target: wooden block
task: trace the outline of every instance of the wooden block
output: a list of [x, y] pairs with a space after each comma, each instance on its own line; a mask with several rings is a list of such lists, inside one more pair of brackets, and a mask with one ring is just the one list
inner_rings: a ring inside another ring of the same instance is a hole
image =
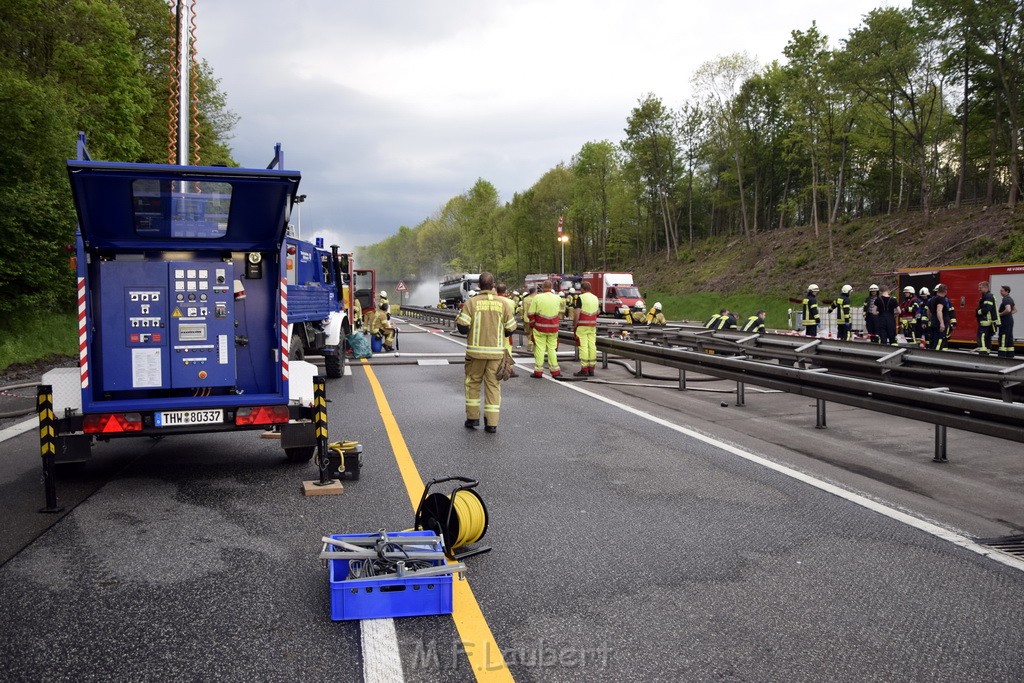
[[281, 433], [272, 431], [265, 431], [260, 434], [260, 438], [265, 439], [281, 439]]
[[343, 486], [339, 480], [331, 480], [331, 483], [323, 486], [319, 485], [319, 480], [303, 481], [303, 492], [305, 496], [334, 495], [340, 495], [344, 490]]

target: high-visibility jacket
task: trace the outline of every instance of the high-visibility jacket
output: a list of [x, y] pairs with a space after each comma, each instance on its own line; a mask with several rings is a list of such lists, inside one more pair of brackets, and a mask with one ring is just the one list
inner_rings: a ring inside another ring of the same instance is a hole
[[803, 311], [803, 325], [808, 326], [815, 326], [820, 324], [820, 314], [815, 294], [808, 293], [802, 301]]
[[661, 310], [652, 310], [648, 313], [647, 320], [648, 325], [660, 326], [664, 326], [668, 323]]
[[719, 329], [718, 322], [723, 316], [718, 313], [714, 313], [708, 320], [704, 325], [705, 328], [712, 329]]
[[843, 294], [835, 299], [828, 311], [837, 310], [837, 325], [850, 324], [852, 320], [850, 303], [848, 294]]
[[494, 359], [503, 357], [506, 346], [505, 338], [507, 332], [515, 331], [517, 324], [510, 303], [506, 298], [498, 296], [491, 290], [485, 290], [466, 301], [456, 320], [457, 325], [464, 328], [468, 327], [468, 339], [466, 357], [472, 359]]
[[386, 312], [378, 309], [374, 313], [370, 323], [370, 334], [376, 334], [383, 330], [391, 330], [391, 325], [389, 321], [389, 314]]
[[998, 316], [994, 295], [990, 292], [985, 292], [980, 298], [976, 314], [979, 327], [990, 327], [997, 326]]
[[547, 291], [536, 295], [530, 305], [529, 312], [529, 318], [535, 331], [543, 333], [557, 333], [559, 329], [560, 311], [564, 301], [553, 292]]
[[592, 292], [584, 292], [576, 298], [576, 307], [579, 312], [576, 323], [577, 326], [596, 327], [600, 308], [600, 301]]
[[915, 295], [909, 294], [903, 297], [900, 302], [900, 317], [905, 320], [909, 320], [918, 318], [920, 313], [920, 301]]
[[525, 323], [529, 323], [529, 309], [532, 302], [536, 295], [536, 293], [526, 295], [522, 300], [521, 309], [519, 312]]
[[746, 332], [752, 332], [762, 334], [765, 332], [765, 325], [763, 320], [757, 315], [753, 315], [748, 318], [741, 331]]

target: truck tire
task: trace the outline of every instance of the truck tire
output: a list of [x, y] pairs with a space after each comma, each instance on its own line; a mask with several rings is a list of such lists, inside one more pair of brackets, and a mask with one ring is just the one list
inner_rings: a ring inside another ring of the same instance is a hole
[[316, 446], [304, 446], [300, 447], [288, 448], [284, 449], [288, 461], [292, 463], [305, 463], [311, 461], [316, 451]]
[[338, 378], [343, 377], [345, 361], [344, 352], [341, 347], [328, 347], [324, 350], [334, 349], [334, 353], [325, 353], [324, 356], [326, 375], [329, 378]]
[[291, 340], [289, 352], [289, 360], [304, 360], [305, 357], [303, 345], [302, 341], [298, 335], [294, 334]]

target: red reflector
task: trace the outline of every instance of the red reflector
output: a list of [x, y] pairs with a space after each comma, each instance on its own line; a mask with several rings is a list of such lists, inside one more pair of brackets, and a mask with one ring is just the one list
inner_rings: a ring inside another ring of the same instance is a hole
[[236, 425], [256, 425], [285, 423], [289, 421], [289, 410], [287, 406], [281, 405], [275, 405], [271, 406], [266, 406], [244, 407], [238, 409], [235, 419]]
[[286, 252], [290, 255], [294, 255], [296, 252], [296, 248], [293, 246], [289, 246]]
[[139, 413], [127, 413], [125, 414], [94, 414], [86, 415], [83, 419], [83, 432], [92, 434], [103, 433], [141, 432], [143, 428], [142, 418]]

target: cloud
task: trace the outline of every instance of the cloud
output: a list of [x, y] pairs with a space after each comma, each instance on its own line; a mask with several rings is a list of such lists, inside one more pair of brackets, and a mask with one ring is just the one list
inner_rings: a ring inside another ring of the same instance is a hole
[[303, 227], [334, 230], [347, 248], [379, 241], [403, 225], [414, 226], [482, 177], [495, 185], [506, 202], [560, 162], [567, 162], [588, 140], [621, 140], [628, 112], [645, 93], [652, 92], [674, 108], [690, 95], [689, 79], [699, 65], [718, 56], [746, 50], [762, 63], [779, 58], [792, 30], [806, 30], [814, 19], [835, 44], [859, 23], [862, 15], [882, 2], [853, 0], [840, 4], [797, 0], [781, 4], [736, 0], [699, 4], [665, 0], [568, 0], [481, 2], [458, 0], [377, 0], [370, 2], [311, 0], [289, 4], [268, 0], [239, 0], [199, 4], [199, 54], [208, 60], [228, 97], [228, 106], [242, 117], [232, 143], [235, 158], [244, 165], [266, 166], [276, 141], [283, 142], [287, 167], [303, 171]]

